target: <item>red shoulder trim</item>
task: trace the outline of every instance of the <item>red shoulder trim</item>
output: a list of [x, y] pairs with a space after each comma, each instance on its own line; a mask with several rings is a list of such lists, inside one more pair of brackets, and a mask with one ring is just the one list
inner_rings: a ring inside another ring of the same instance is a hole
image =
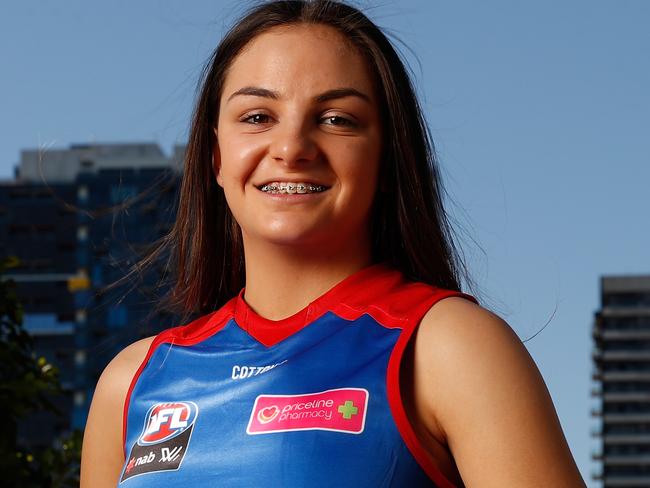
[[133, 377], [126, 395], [123, 408], [122, 431], [123, 446], [125, 459], [127, 455], [126, 437], [128, 417], [128, 411], [133, 390], [141, 374], [157, 347], [164, 343], [176, 344], [186, 346], [195, 344], [213, 335], [223, 328], [234, 313], [234, 300], [231, 300], [218, 311], [201, 317], [186, 325], [167, 329], [158, 334], [154, 339], [150, 345], [147, 353]]
[[446, 478], [427, 454], [424, 447], [419, 440], [405, 412], [400, 384], [400, 368], [405, 349], [420, 323], [422, 318], [433, 305], [444, 298], [455, 296], [462, 297], [478, 303], [474, 297], [455, 291], [429, 288], [429, 297], [421, 302], [411, 311], [410, 319], [400, 335], [390, 357], [387, 372], [387, 390], [389, 405], [399, 432], [407, 447], [418, 463], [430, 478], [441, 488], [455, 488], [455, 485]]

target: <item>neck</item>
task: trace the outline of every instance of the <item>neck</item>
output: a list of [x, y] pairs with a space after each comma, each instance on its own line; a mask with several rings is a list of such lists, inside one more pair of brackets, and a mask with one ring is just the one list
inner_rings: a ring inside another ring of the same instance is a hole
[[344, 249], [333, 248], [325, 249], [316, 249], [311, 246], [306, 250], [301, 250], [291, 246], [279, 246], [266, 243], [258, 244], [249, 242], [244, 238], [246, 285], [244, 298], [251, 308], [260, 315], [271, 320], [278, 320], [288, 317], [301, 310], [318, 297], [355, 272], [371, 264], [371, 257], [369, 241], [359, 240], [356, 245], [348, 246]]

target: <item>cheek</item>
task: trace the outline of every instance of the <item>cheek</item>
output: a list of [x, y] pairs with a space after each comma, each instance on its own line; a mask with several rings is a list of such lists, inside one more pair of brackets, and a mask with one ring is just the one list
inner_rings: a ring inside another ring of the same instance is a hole
[[361, 191], [362, 194], [370, 193], [374, 193], [374, 187], [376, 186], [379, 169], [381, 153], [381, 149], [378, 141], [373, 138], [369, 141], [366, 141], [362, 144], [351, 143], [347, 145], [345, 157], [340, 160], [346, 163], [339, 169], [342, 177], [352, 182], [359, 189], [367, 189], [368, 191]]
[[353, 160], [349, 159], [346, 164], [338, 168], [338, 177], [342, 186], [342, 199], [340, 202], [342, 206], [339, 210], [343, 210], [354, 214], [356, 219], [367, 217], [373, 202], [377, 186], [378, 163], [374, 154], [370, 154], [366, 153], [361, 155]]
[[363, 205], [365, 211], [369, 212], [375, 197], [377, 190], [381, 156], [381, 149], [380, 142], [378, 139], [371, 142], [363, 151], [355, 166], [353, 176], [358, 194], [359, 203]]
[[239, 135], [231, 135], [224, 133], [219, 141], [220, 153], [220, 169], [219, 173], [221, 180], [220, 184], [225, 188], [241, 187], [250, 181], [252, 175], [258, 167], [265, 153], [265, 142], [258, 139], [249, 138]]

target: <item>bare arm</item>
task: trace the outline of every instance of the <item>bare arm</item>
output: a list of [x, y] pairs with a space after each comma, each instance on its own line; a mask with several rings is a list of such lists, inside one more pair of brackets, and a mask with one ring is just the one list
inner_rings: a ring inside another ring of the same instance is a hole
[[492, 313], [462, 298], [448, 298], [435, 305], [424, 318], [415, 338], [413, 376], [415, 409], [418, 419], [435, 438], [449, 446], [465, 485], [470, 488], [515, 487], [519, 488], [548, 487], [585, 487], [570, 451], [545, 383], [527, 350], [507, 323]]
[[95, 390], [84, 434], [81, 467], [81, 488], [92, 488], [115, 487], [124, 461], [122, 438], [122, 422], [124, 401], [132, 379], [144, 358], [153, 338], [147, 338], [128, 346], [115, 357], [102, 373]]

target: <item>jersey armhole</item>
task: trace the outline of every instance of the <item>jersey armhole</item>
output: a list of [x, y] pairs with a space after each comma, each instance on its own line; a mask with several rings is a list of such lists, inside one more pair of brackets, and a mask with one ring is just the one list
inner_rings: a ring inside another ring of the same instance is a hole
[[222, 307], [218, 312], [214, 312], [201, 317], [186, 325], [167, 329], [159, 333], [153, 340], [149, 346], [147, 353], [133, 377], [124, 400], [122, 424], [122, 440], [125, 459], [127, 454], [127, 436], [128, 416], [131, 397], [135, 387], [143, 370], [144, 370], [157, 347], [164, 343], [183, 345], [192, 345], [216, 333], [223, 328], [231, 317], [235, 298]]
[[474, 297], [456, 291], [442, 290], [429, 299], [422, 303], [413, 313], [400, 334], [389, 359], [386, 379], [388, 402], [399, 433], [408, 449], [429, 478], [437, 484], [439, 488], [458, 488], [446, 478], [429, 456], [417, 436], [406, 414], [402, 397], [402, 391], [400, 383], [400, 371], [404, 353], [420, 323], [422, 318], [434, 304], [443, 299], [454, 296], [462, 297], [477, 302]]
[[156, 336], [149, 346], [147, 353], [133, 376], [126, 394], [123, 407], [122, 430], [122, 444], [125, 460], [127, 455], [126, 437], [127, 431], [129, 406], [132, 393], [141, 374], [155, 350], [165, 340], [159, 340], [160, 336]]

